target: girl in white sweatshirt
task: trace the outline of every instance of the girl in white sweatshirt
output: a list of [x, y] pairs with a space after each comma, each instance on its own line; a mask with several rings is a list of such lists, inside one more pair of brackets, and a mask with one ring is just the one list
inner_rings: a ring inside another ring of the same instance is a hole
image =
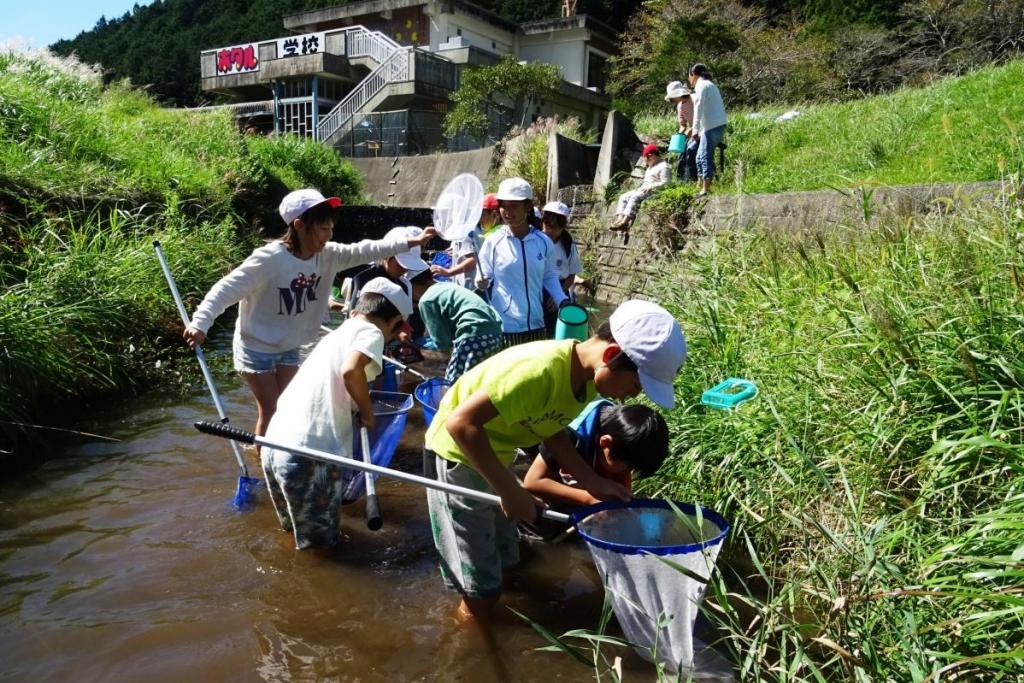
[[411, 239], [364, 240], [353, 245], [330, 242], [335, 222], [335, 209], [342, 204], [338, 197], [325, 198], [317, 189], [303, 189], [291, 192], [280, 203], [279, 212], [288, 227], [283, 237], [255, 250], [245, 261], [213, 286], [197, 309], [183, 335], [190, 346], [201, 345], [215, 319], [231, 305], [239, 303], [239, 310], [233, 341], [234, 367], [247, 382], [256, 399], [258, 411], [256, 434], [263, 435], [276, 408], [278, 397], [298, 371], [299, 347], [316, 339], [320, 325], [327, 312], [331, 284], [339, 271], [407, 251], [428, 242], [436, 233], [431, 228]]

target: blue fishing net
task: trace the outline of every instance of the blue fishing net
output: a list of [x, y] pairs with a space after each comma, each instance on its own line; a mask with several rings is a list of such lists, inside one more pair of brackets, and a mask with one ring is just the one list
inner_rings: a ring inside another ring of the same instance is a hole
[[414, 391], [415, 398], [421, 405], [423, 412], [425, 425], [429, 427], [445, 392], [450, 387], [450, 383], [443, 379], [439, 378], [434, 378], [418, 384]]
[[716, 513], [698, 506], [661, 500], [635, 499], [631, 502], [609, 501], [577, 510], [571, 516], [574, 526], [587, 543], [624, 635], [643, 658], [660, 662], [669, 673], [696, 673], [713, 678], [723, 669], [721, 657], [693, 638], [693, 628], [708, 580], [729, 527], [725, 519]]
[[[408, 411], [413, 407], [412, 395], [400, 393], [379, 391], [370, 391], [374, 407], [375, 424], [369, 435], [370, 449], [370, 461], [374, 464], [385, 467], [389, 466], [399, 443], [407, 420]], [[362, 471], [343, 469], [346, 482], [343, 498], [347, 502], [354, 501], [362, 495], [365, 489], [365, 477]], [[364, 460], [359, 429], [354, 424], [352, 458], [359, 460]]]
[[235, 494], [232, 503], [233, 507], [240, 511], [248, 510], [256, 504], [258, 491], [262, 484], [262, 480], [251, 476], [240, 475], [238, 481]]
[[[452, 264], [451, 255], [444, 251], [440, 251], [435, 254], [431, 260], [431, 265], [438, 265], [444, 268], [449, 268]], [[450, 277], [438, 274], [434, 274], [434, 278], [436, 281], [443, 282], [449, 281]]]

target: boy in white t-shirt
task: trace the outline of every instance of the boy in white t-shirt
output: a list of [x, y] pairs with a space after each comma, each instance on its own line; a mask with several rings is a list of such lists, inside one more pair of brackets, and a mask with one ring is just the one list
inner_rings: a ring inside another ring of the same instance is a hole
[[[281, 443], [321, 450], [347, 457], [352, 455], [354, 412], [362, 425], [372, 430], [374, 419], [368, 384], [382, 371], [382, 355], [385, 344], [394, 339], [412, 310], [412, 298], [397, 284], [384, 278], [376, 278], [365, 285], [349, 318], [338, 328], [321, 339], [278, 400], [277, 409], [267, 429], [267, 438]], [[336, 545], [339, 538], [340, 511], [345, 483], [341, 467], [320, 462], [284, 451], [264, 448], [261, 459], [270, 494], [283, 529], [293, 532], [297, 549]]]

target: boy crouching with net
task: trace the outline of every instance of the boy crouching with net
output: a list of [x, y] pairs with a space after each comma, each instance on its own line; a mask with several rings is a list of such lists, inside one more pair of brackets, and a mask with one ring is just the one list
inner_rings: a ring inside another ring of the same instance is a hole
[[[647, 477], [653, 475], [660, 467], [668, 453], [669, 434], [666, 422], [659, 413], [644, 405], [618, 405], [600, 398], [588, 405], [567, 428], [568, 436], [585, 463], [600, 476], [618, 483], [632, 492], [632, 476]], [[570, 473], [561, 468], [550, 452], [543, 446], [524, 477], [524, 488], [546, 502], [555, 510], [568, 513], [577, 507], [595, 504], [601, 501], [579, 485]], [[546, 519], [538, 519], [534, 524], [524, 523], [519, 527], [527, 540], [535, 537], [545, 541], [554, 539], [568, 530], [570, 526]]]
[[574, 340], [539, 341], [510, 348], [486, 360], [461, 376], [446, 394], [426, 435], [427, 461], [433, 461], [437, 480], [486, 492], [495, 491], [502, 500], [502, 509], [456, 495], [427, 491], [431, 525], [444, 583], [462, 596], [457, 615], [464, 620], [487, 618], [502, 591], [502, 569], [519, 564], [516, 521], [533, 522], [544, 503], [522, 487], [509, 469], [518, 449], [542, 442], [554, 461], [574, 478], [580, 488], [597, 500], [630, 499], [628, 487], [601, 476], [583, 461], [565, 429], [598, 394], [614, 399], [633, 397], [644, 391], [653, 401], [666, 408], [674, 407], [673, 379], [685, 361], [686, 344], [678, 324], [667, 311], [652, 302], [630, 301], [621, 304], [595, 335], [580, 343]]

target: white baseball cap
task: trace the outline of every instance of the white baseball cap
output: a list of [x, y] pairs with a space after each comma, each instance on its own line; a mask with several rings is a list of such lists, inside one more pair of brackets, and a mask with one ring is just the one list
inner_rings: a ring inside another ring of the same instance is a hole
[[282, 200], [279, 206], [279, 213], [286, 223], [290, 225], [293, 220], [299, 217], [312, 207], [325, 202], [329, 203], [331, 207], [337, 208], [343, 204], [339, 197], [325, 198], [319, 191], [309, 188], [291, 191]]
[[564, 216], [568, 218], [571, 212], [568, 206], [562, 202], [558, 201], [552, 201], [543, 206], [542, 212], [549, 212]]
[[367, 293], [376, 293], [385, 297], [399, 311], [403, 318], [409, 318], [413, 311], [412, 302], [410, 296], [400, 285], [384, 277], [377, 277], [365, 284], [360, 291], [360, 296]]
[[666, 87], [666, 93], [665, 100], [670, 101], [674, 98], [681, 97], [692, 94], [691, 89], [680, 81], [671, 81]]
[[[429, 264], [420, 257], [422, 248], [418, 245], [410, 249], [395, 254], [395, 258], [402, 267], [411, 272], [420, 272], [430, 267]], [[424, 232], [421, 228], [413, 226], [397, 227], [392, 229], [386, 233], [385, 239], [400, 238], [406, 240], [418, 237]]]
[[687, 348], [684, 336], [676, 320], [663, 307], [648, 301], [630, 300], [619, 305], [609, 318], [610, 329], [615, 341], [626, 355], [637, 367], [642, 388], [649, 398], [662, 407], [671, 409], [675, 407], [673, 380], [686, 361]]
[[497, 200], [513, 201], [530, 200], [533, 198], [533, 190], [530, 184], [522, 178], [514, 177], [502, 181], [499, 185], [497, 193]]

